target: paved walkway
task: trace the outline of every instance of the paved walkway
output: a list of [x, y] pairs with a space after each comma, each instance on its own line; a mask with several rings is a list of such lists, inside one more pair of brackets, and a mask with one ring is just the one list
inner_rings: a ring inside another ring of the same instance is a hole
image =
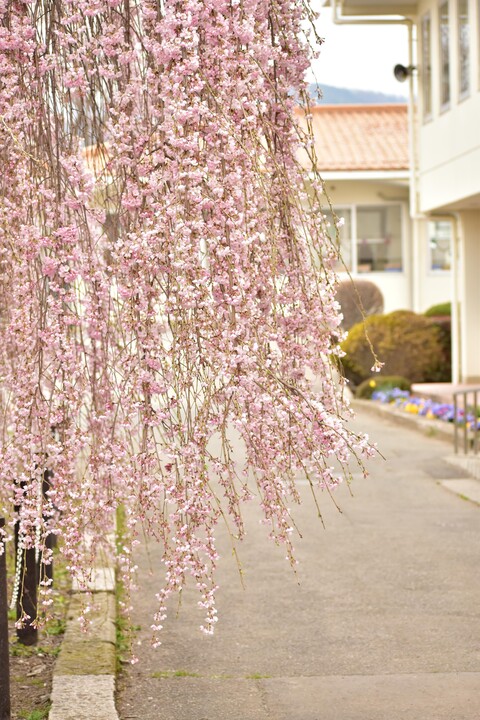
[[246, 515], [249, 536], [240, 549], [245, 572], [246, 587], [243, 591], [224, 536], [219, 541], [225, 557], [220, 566], [219, 621], [215, 637], [206, 639], [198, 630], [201, 620], [195, 596], [186, 593], [178, 618], [174, 612], [166, 625], [162, 646], [154, 651], [149, 644], [149, 627], [158, 570], [148, 573], [149, 564], [155, 569], [158, 555], [154, 547], [142, 557], [134, 621], [142, 626], [138, 634], [140, 663], [128, 668], [119, 686], [117, 705], [121, 720], [444, 720], [479, 720], [480, 710], [480, 507], [452, 492], [441, 481], [458, 479], [463, 474], [442, 460], [451, 453], [451, 445], [360, 411], [355, 426], [367, 430], [387, 459], [371, 462], [371, 475], [366, 481], [357, 475], [352, 487], [354, 497], [342, 486], [337, 494], [343, 513], [338, 513], [326, 496], [323, 503], [326, 526], [325, 531], [316, 517], [306, 485], [299, 482], [305, 501], [297, 515], [304, 538], [295, 543], [300, 564], [297, 583], [279, 549], [268, 543], [256, 509], [251, 507]]

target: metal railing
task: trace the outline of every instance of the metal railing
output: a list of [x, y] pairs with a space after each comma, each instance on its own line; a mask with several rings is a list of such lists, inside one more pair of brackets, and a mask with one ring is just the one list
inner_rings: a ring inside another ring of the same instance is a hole
[[478, 454], [480, 441], [480, 424], [479, 409], [480, 387], [478, 386], [462, 390], [458, 390], [453, 393], [454, 418], [454, 447], [456, 455], [459, 452], [460, 440], [461, 436], [463, 443], [463, 453], [467, 454], [471, 451], [474, 454]]

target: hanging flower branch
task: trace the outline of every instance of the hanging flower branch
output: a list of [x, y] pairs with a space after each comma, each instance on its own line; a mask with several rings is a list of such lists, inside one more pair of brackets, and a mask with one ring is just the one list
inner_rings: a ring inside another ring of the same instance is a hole
[[[160, 629], [168, 597], [193, 575], [206, 614], [204, 629], [211, 633], [215, 619], [215, 525], [224, 517], [242, 537], [241, 503], [256, 495], [275, 541], [284, 543], [292, 563], [290, 501], [298, 499], [294, 477], [304, 472], [315, 490], [334, 487], [333, 458], [346, 467], [350, 457], [368, 453], [366, 439], [353, 436], [345, 427], [346, 408], [332, 377], [340, 330], [332, 267], [336, 254], [317, 211], [323, 186], [316, 172], [310, 132], [299, 130], [293, 109], [305, 95], [304, 74], [311, 60], [302, 2], [275, 0], [1, 0], [0, 5], [0, 148], [2, 168], [0, 196], [1, 330], [0, 368], [2, 397], [1, 498], [10, 518], [15, 502], [22, 548], [36, 546], [46, 564], [51, 560], [45, 541], [51, 532], [60, 535], [72, 575], [83, 580], [106, 542], [118, 507], [124, 506], [130, 540], [135, 543], [141, 527], [164, 545], [165, 578], [154, 626]], [[229, 438], [234, 431], [243, 441], [245, 466], [235, 463]], [[300, 145], [312, 159], [308, 179], [296, 159]], [[126, 579], [133, 572], [127, 540], [120, 560]], [[47, 494], [39, 492], [45, 469], [54, 474]], [[317, 376], [321, 389], [314, 393], [305, 374]], [[48, 604], [49, 582], [43, 582], [44, 604]]]

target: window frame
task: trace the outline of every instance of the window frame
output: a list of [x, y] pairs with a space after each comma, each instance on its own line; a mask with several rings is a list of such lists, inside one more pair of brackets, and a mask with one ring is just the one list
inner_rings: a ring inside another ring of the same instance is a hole
[[[470, 26], [471, 14], [468, 0], [456, 0], [457, 38], [458, 62], [458, 94], [459, 102], [470, 96], [471, 88], [470, 68], [471, 66], [471, 45]], [[466, 69], [466, 88], [462, 90], [462, 72], [463, 68], [462, 63], [462, 28], [464, 29], [467, 40], [466, 47], [467, 64]], [[460, 19], [461, 18], [460, 7], [463, 2], [466, 8], [466, 23], [461, 24]]]
[[[382, 275], [393, 274], [397, 276], [405, 275], [406, 269], [407, 258], [406, 254], [405, 235], [407, 228], [405, 212], [405, 203], [401, 201], [378, 203], [372, 202], [353, 204], [343, 204], [335, 205], [334, 210], [336, 215], [340, 218], [346, 211], [350, 212], [351, 235], [349, 239], [350, 241], [350, 250], [351, 266], [348, 270], [353, 276], [366, 277], [373, 275]], [[357, 214], [358, 210], [370, 208], [374, 209], [379, 208], [386, 208], [395, 207], [399, 208], [400, 234], [401, 268], [397, 270], [373, 270], [359, 272], [358, 267], [358, 221]], [[343, 266], [337, 269], [337, 273], [341, 274], [348, 271]]]
[[450, 225], [450, 254], [453, 254], [453, 223], [444, 217], [440, 217], [430, 216], [425, 223], [425, 238], [427, 246], [426, 260], [427, 268], [427, 274], [431, 276], [446, 276], [451, 274], [452, 268], [452, 259], [449, 268], [433, 268], [431, 240], [430, 224], [445, 223]]
[[[447, 111], [451, 105], [451, 58], [450, 37], [451, 17], [450, 4], [449, 0], [442, 0], [438, 6], [438, 30], [439, 52], [439, 64], [440, 72], [439, 77], [440, 89], [440, 113]], [[446, 19], [446, 32], [444, 35], [446, 39], [446, 47], [442, 42], [442, 8], [447, 8]], [[449, 93], [447, 99], [444, 99], [445, 91], [445, 87]], [[446, 58], [446, 64], [444, 61]]]
[[[422, 64], [421, 68], [422, 90], [422, 117], [424, 122], [431, 120], [433, 116], [433, 99], [432, 66], [432, 19], [431, 12], [429, 11], [422, 16], [420, 21], [421, 43], [421, 54]], [[428, 22], [428, 48], [426, 47], [424, 30]], [[425, 101], [428, 96], [428, 103]]]
[[[474, 6], [474, 15], [472, 18], [473, 23], [476, 28], [476, 42], [477, 64], [477, 90], [480, 91], [480, 0], [477, 0]], [[473, 43], [474, 48], [476, 43]]]

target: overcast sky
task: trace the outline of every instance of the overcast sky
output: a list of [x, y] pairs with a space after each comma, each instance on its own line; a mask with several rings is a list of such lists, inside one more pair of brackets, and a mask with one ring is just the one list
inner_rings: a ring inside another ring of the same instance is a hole
[[317, 29], [320, 36], [326, 39], [321, 49], [321, 55], [314, 65], [317, 82], [340, 87], [378, 91], [385, 93], [406, 96], [408, 92], [407, 84], [396, 81], [393, 75], [393, 68], [397, 63], [408, 64], [408, 34], [405, 26], [334, 25], [331, 9], [321, 7]]

